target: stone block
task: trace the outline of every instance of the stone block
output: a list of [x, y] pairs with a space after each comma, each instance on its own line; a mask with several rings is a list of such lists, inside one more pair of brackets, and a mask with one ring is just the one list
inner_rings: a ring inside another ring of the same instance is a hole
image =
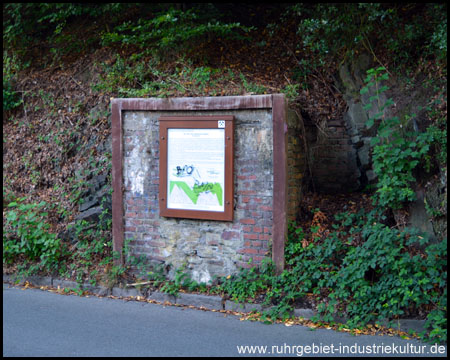
[[58, 279], [54, 279], [52, 283], [53, 287], [57, 287], [69, 289], [74, 289], [79, 288], [79, 284], [78, 283], [74, 281]]
[[226, 300], [224, 310], [231, 311], [247, 313], [254, 311], [258, 312], [262, 312], [264, 308], [263, 308], [261, 304], [240, 303], [236, 303], [236, 302], [228, 300]]
[[161, 303], [168, 302], [175, 304], [176, 302], [176, 298], [175, 296], [164, 293], [158, 292], [154, 292], [147, 296], [147, 299], [156, 301]]
[[130, 296], [134, 297], [138, 296], [142, 296], [141, 292], [135, 288], [124, 288], [114, 287], [112, 290], [112, 291], [111, 295], [119, 297], [130, 297]]
[[299, 317], [306, 319], [311, 319], [315, 314], [315, 312], [311, 309], [306, 309], [300, 308], [298, 309], [294, 309], [294, 316]]
[[[27, 282], [35, 286], [52, 286], [52, 280], [54, 280], [50, 277], [32, 276], [25, 277], [21, 277], [17, 275], [14, 274], [9, 276], [9, 281], [12, 283], [16, 283], [17, 280], [19, 285], [24, 285], [26, 281]], [[5, 280], [5, 274], [4, 276], [4, 282]]]
[[222, 310], [223, 306], [222, 305], [222, 298], [218, 296], [210, 296], [201, 294], [197, 294], [179, 293], [176, 299], [176, 304], [184, 305], [188, 306], [203, 307], [209, 309], [218, 310]]
[[[426, 330], [425, 325], [426, 320], [406, 319], [400, 319], [392, 322], [390, 327], [401, 331], [408, 332], [411, 330], [417, 333], [418, 333], [422, 332]], [[382, 326], [386, 326], [387, 328], [389, 325], [389, 321], [385, 320], [380, 322]]]
[[91, 195], [86, 198], [83, 199], [83, 204], [82, 202], [79, 206], [79, 211], [82, 212], [83, 212], [96, 205], [100, 205], [99, 204], [98, 198]]
[[89, 209], [77, 215], [76, 220], [84, 220], [90, 222], [97, 222], [100, 220], [100, 216], [102, 213], [104, 209], [100, 206], [96, 206]]

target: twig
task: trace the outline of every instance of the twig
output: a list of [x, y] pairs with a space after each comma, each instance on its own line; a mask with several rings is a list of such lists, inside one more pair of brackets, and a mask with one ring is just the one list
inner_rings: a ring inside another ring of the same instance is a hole
[[127, 287], [135, 286], [146, 285], [150, 284], [153, 282], [151, 281], [146, 281], [148, 282], [134, 283], [130, 284], [126, 284]]
[[24, 99], [24, 93], [27, 91], [21, 91], [21, 95], [22, 101], [25, 117], [26, 122], [28, 122], [27, 112], [26, 105]]
[[86, 96], [88, 95], [82, 86], [70, 75], [69, 76], [74, 83], [81, 89]]
[[[392, 75], [387, 68], [378, 58], [372, 48], [369, 40], [365, 36], [365, 42], [363, 39], [362, 43], [365, 48], [372, 54], [374, 58], [380, 65], [384, 67], [387, 73], [392, 77]], [[367, 41], [367, 45], [366, 43]]]
[[177, 85], [181, 86], [185, 91], [190, 91], [179, 82], [173, 79], [170, 78], [166, 79], [176, 84]]

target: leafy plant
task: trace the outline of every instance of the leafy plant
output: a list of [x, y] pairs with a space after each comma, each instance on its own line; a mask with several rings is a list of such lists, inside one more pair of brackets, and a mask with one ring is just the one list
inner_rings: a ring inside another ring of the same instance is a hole
[[27, 259], [33, 261], [39, 260], [43, 268], [52, 269], [57, 263], [62, 251], [60, 242], [56, 235], [49, 232], [50, 225], [45, 222], [49, 212], [44, 211], [48, 204], [43, 201], [39, 203], [24, 203], [25, 198], [21, 198], [8, 204], [8, 210], [5, 217], [3, 240], [3, 262], [11, 262], [18, 256], [22, 255]]
[[[257, 294], [265, 291], [269, 289], [274, 267], [270, 260], [265, 259], [261, 266], [259, 269], [257, 267], [241, 268], [237, 274], [218, 279], [220, 283], [218, 291], [229, 295], [234, 302], [242, 303], [255, 298]], [[249, 265], [253, 262], [250, 260]]]
[[244, 88], [247, 93], [256, 94], [262, 94], [266, 92], [266, 91], [265, 87], [248, 81], [244, 74], [241, 73], [240, 76], [241, 81]]
[[14, 89], [10, 81], [4, 79], [3, 80], [3, 109], [6, 111], [11, 110], [21, 105], [22, 104], [22, 100], [23, 99], [19, 98], [18, 94]]
[[299, 96], [298, 89], [299, 91], [300, 84], [287, 84], [284, 89], [281, 90], [281, 92], [285, 94], [288, 100], [293, 101]]
[[177, 297], [180, 290], [182, 289], [186, 289], [189, 291], [194, 291], [200, 288], [204, 288], [206, 286], [203, 284], [199, 284], [194, 280], [190, 278], [189, 273], [185, 271], [185, 265], [177, 269], [176, 268], [174, 279], [173, 281], [166, 281], [159, 290], [173, 296]]
[[[229, 295], [235, 302], [245, 302], [264, 294], [264, 304], [271, 307], [262, 313], [262, 320], [266, 322], [290, 318], [295, 304], [309, 294], [315, 294], [319, 302], [314, 320], [332, 322], [336, 314], [348, 318], [347, 327], [355, 328], [362, 327], [371, 322], [389, 319], [394, 322], [408, 311], [417, 311], [417, 309], [433, 309], [428, 312], [427, 321], [428, 330], [421, 334], [422, 338], [437, 342], [444, 342], [446, 338], [446, 316], [447, 246], [445, 242], [434, 244], [430, 243], [428, 238], [415, 229], [393, 229], [383, 224], [385, 217], [376, 209], [368, 213], [362, 210], [357, 213], [347, 213], [337, 214], [334, 228], [339, 230], [330, 233], [319, 241], [308, 242], [304, 231], [294, 223], [289, 224], [288, 239], [285, 247], [286, 269], [279, 275], [275, 274], [269, 261], [261, 268], [241, 269], [238, 274], [222, 279], [219, 286], [220, 292]], [[355, 245], [354, 239], [359, 239]]]
[[376, 136], [372, 140], [370, 144], [374, 145], [372, 157], [374, 172], [378, 175], [377, 190], [377, 200], [381, 206], [388, 206], [395, 209], [402, 207], [404, 202], [415, 200], [415, 193], [411, 186], [415, 179], [413, 171], [426, 157], [433, 141], [433, 133], [427, 132], [418, 134], [414, 131], [408, 130], [410, 115], [401, 120], [397, 117], [387, 118], [386, 109], [394, 103], [390, 98], [382, 105], [379, 96], [389, 88], [381, 83], [390, 77], [383, 66], [375, 69], [369, 69], [365, 80], [366, 86], [362, 88], [361, 94], [367, 94], [372, 89], [374, 93], [369, 99], [369, 103], [364, 106], [365, 110], [373, 110], [373, 104], [377, 104], [376, 113], [370, 117], [366, 124], [369, 129], [377, 123], [378, 127]]
[[3, 53], [3, 107], [4, 111], [12, 110], [22, 104], [22, 99], [19, 94], [14, 87], [15, 80], [17, 72], [21, 66], [19, 61], [16, 56], [10, 56], [5, 50]]
[[[399, 67], [410, 64], [420, 55], [425, 56], [432, 56], [442, 61], [446, 62], [447, 40], [447, 31], [446, 4], [428, 4], [419, 6], [411, 5], [407, 6], [391, 4], [371, 3], [312, 4], [300, 3], [288, 7], [280, 23], [284, 24], [296, 20], [297, 33], [301, 39], [298, 46], [302, 51], [311, 55], [313, 64], [317, 64], [326, 59], [332, 58], [342, 61], [363, 52], [371, 53], [379, 63], [377, 56], [378, 50], [388, 54], [392, 63]], [[422, 22], [426, 18], [426, 23]]]
[[95, 4], [61, 3], [8, 3], [4, 5], [3, 38], [3, 44], [24, 58], [30, 58], [35, 44], [46, 41], [52, 46], [48, 47], [54, 55], [66, 54], [71, 51], [77, 51], [84, 46], [84, 41], [79, 41], [76, 37], [63, 33], [68, 25], [74, 22], [78, 23], [87, 19], [98, 20], [107, 16], [110, 22], [125, 9], [134, 5], [125, 3]]
[[183, 11], [173, 8], [161, 11], [149, 19], [140, 18], [137, 22], [126, 22], [118, 26], [111, 32], [107, 32], [103, 34], [102, 39], [104, 45], [116, 43], [121, 43], [124, 45], [133, 45], [138, 47], [146, 53], [152, 49], [156, 48], [167, 53], [180, 48], [187, 49], [196, 41], [208, 39], [211, 40], [212, 37], [224, 37], [242, 39], [246, 39], [238, 32], [248, 33], [251, 29], [238, 23], [225, 23], [210, 18], [207, 14], [202, 11], [201, 6]]

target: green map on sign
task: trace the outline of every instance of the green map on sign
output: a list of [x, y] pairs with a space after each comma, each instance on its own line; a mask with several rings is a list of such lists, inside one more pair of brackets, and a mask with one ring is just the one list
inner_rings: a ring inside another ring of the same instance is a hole
[[218, 201], [220, 206], [222, 206], [222, 199], [223, 189], [219, 183], [203, 183], [199, 185], [195, 184], [192, 189], [186, 182], [182, 181], [170, 181], [170, 186], [169, 191], [171, 194], [175, 185], [179, 187], [190, 199], [196, 205], [200, 194], [205, 192], [209, 192], [217, 196]]

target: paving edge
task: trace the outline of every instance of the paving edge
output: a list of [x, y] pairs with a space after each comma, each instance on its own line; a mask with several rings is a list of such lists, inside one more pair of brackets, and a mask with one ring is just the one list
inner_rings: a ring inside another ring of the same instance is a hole
[[[156, 291], [149, 294], [144, 294], [138, 289], [134, 287], [123, 288], [119, 287], [108, 288], [103, 286], [95, 286], [88, 283], [84, 283], [82, 289], [100, 296], [112, 296], [120, 298], [126, 298], [139, 296], [162, 304], [167, 303], [183, 306], [192, 306], [196, 308], [221, 311], [219, 310], [232, 311], [242, 313], [249, 313], [253, 311], [261, 312], [271, 307], [264, 307], [260, 304], [242, 303], [236, 303], [229, 300], [225, 300], [221, 297], [201, 294], [184, 293], [182, 292], [178, 293], [176, 297], [169, 294]], [[28, 282], [36, 286], [48, 286], [58, 288], [77, 289], [79, 286], [78, 282], [45, 276], [39, 276], [21, 277], [14, 275], [9, 275], [3, 274], [3, 282], [8, 283], [22, 285]], [[397, 329], [406, 332], [410, 330], [419, 333], [425, 331], [425, 320], [409, 319], [399, 319]], [[293, 310], [293, 316], [309, 320], [316, 314], [312, 309], [300, 309]], [[345, 323], [347, 319], [335, 317], [335, 321], [339, 323]], [[385, 320], [385, 326], [389, 322]]]

